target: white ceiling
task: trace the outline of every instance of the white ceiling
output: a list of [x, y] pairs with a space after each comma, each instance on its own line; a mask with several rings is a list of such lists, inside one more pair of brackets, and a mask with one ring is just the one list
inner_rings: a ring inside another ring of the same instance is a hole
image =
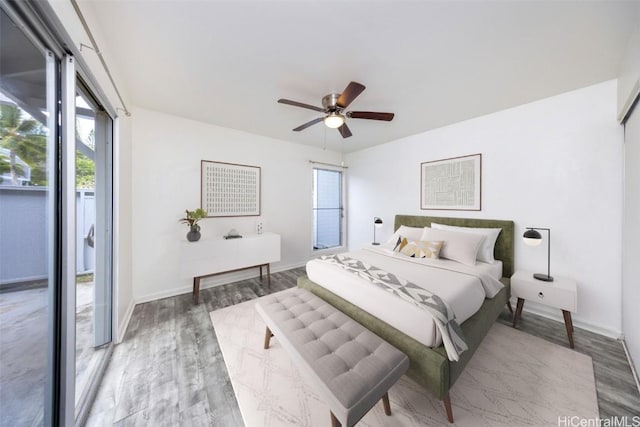
[[[615, 78], [625, 46], [639, 15], [640, 2], [478, 1], [461, 2], [381, 1], [268, 1], [149, 1], [81, 1], [80, 5], [99, 35], [107, 62], [118, 71], [119, 83], [133, 105], [283, 140], [349, 152]], [[276, 103], [280, 97], [320, 106], [322, 95], [341, 92], [351, 79], [368, 87], [348, 109], [397, 113], [391, 123], [354, 119], [347, 121], [354, 135], [343, 141], [338, 132], [318, 124], [298, 133], [290, 130], [320, 115], [316, 112]]]

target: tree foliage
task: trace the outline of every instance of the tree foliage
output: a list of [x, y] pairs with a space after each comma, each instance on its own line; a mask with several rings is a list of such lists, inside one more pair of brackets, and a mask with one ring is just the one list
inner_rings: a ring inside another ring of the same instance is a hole
[[31, 185], [46, 185], [46, 129], [37, 121], [29, 117], [20, 109], [16, 106], [1, 104], [0, 109], [0, 146], [9, 150], [9, 158], [3, 155], [0, 164], [0, 170], [10, 172], [12, 185], [19, 185], [18, 179], [25, 176], [25, 172], [16, 161], [17, 156], [31, 167]]
[[[4, 148], [9, 150], [9, 157], [0, 153], [0, 175], [10, 172], [12, 185], [19, 185], [19, 177], [25, 177], [25, 169], [16, 161], [17, 156], [31, 168], [30, 185], [39, 186], [47, 186], [47, 173], [46, 169], [47, 157], [47, 130], [43, 125], [26, 114], [18, 106], [1, 104], [0, 109], [0, 147]], [[95, 187], [95, 162], [77, 150], [76, 155], [76, 188], [91, 189]], [[94, 134], [92, 130], [87, 137], [86, 146], [94, 147]]]
[[83, 154], [79, 151], [76, 151], [76, 184], [77, 188], [82, 189], [91, 189], [95, 188], [95, 165], [93, 160]]

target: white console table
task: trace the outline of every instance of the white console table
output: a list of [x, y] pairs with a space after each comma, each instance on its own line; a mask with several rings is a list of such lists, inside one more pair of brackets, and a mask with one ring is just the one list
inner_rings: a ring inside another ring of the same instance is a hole
[[260, 268], [260, 277], [262, 281], [262, 268], [266, 266], [268, 285], [270, 287], [270, 263], [280, 261], [280, 235], [272, 233], [244, 235], [240, 238], [230, 239], [218, 238], [201, 240], [197, 242], [184, 242], [182, 249], [182, 257], [181, 268], [184, 276], [193, 277], [193, 295], [195, 304], [199, 303], [200, 280], [203, 278], [253, 268]]

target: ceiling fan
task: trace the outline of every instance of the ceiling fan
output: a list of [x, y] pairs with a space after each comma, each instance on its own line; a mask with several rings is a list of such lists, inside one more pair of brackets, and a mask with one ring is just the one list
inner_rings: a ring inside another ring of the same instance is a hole
[[337, 128], [343, 138], [349, 138], [352, 134], [346, 123], [346, 118], [391, 121], [394, 117], [394, 113], [359, 111], [345, 111], [357, 96], [364, 91], [365, 86], [359, 83], [351, 81], [341, 94], [330, 93], [322, 98], [322, 108], [299, 102], [286, 99], [279, 99], [278, 103], [290, 105], [308, 109], [324, 113], [325, 116], [314, 119], [293, 129], [293, 131], [301, 131], [309, 127], [322, 121], [328, 128]]

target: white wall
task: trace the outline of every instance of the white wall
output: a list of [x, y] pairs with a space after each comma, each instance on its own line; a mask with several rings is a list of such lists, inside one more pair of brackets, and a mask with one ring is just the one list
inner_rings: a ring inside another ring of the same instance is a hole
[[[546, 269], [546, 246], [532, 248], [519, 243], [526, 226], [552, 228], [551, 274], [574, 277], [579, 285], [578, 312], [574, 315], [575, 324], [615, 336], [620, 336], [622, 198], [623, 194], [623, 130], [616, 120], [616, 80], [604, 83], [402, 139], [348, 155], [350, 195], [349, 206], [349, 242], [352, 249], [372, 242], [372, 218], [379, 215], [384, 221], [383, 230], [377, 234], [383, 241], [391, 236], [395, 213], [515, 220], [516, 229], [515, 267], [543, 273]], [[420, 211], [420, 162], [482, 152], [482, 211]], [[542, 309], [529, 302], [524, 307]], [[553, 317], [560, 318], [559, 313], [549, 312]]]
[[631, 107], [633, 102], [640, 93], [640, 3], [637, 6], [637, 22], [635, 28], [628, 41], [623, 59], [620, 65], [618, 89], [618, 119], [622, 120]]
[[[138, 108], [134, 110], [133, 137], [133, 269], [134, 299], [139, 302], [191, 291], [191, 278], [180, 276], [181, 250], [188, 228], [178, 222], [186, 209], [192, 210], [200, 205], [200, 160], [208, 160], [261, 166], [262, 200], [262, 217], [208, 218], [201, 222], [202, 239], [225, 235], [233, 227], [242, 234], [254, 232], [258, 219], [264, 223], [264, 230], [280, 234], [282, 243], [281, 262], [274, 265], [272, 271], [303, 265], [311, 256], [311, 201], [312, 175], [309, 160], [337, 163], [341, 162], [341, 154], [308, 146], [286, 142]], [[227, 275], [203, 281], [202, 286], [232, 281]], [[257, 269], [241, 276], [231, 275], [234, 279], [257, 274]]]
[[622, 327], [628, 349], [637, 369], [640, 365], [640, 317], [640, 265], [638, 261], [640, 257], [640, 243], [637, 238], [640, 234], [640, 107], [636, 106], [625, 125], [625, 207], [623, 259], [622, 316]]

